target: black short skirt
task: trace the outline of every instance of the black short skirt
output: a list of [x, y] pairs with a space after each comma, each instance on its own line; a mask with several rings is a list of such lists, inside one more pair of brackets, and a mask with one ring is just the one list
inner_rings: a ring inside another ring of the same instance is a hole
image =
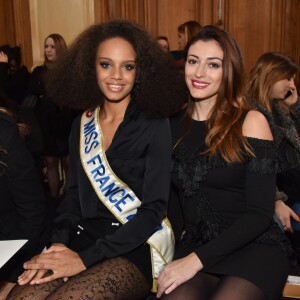
[[[265, 245], [266, 244], [251, 243], [226, 257], [212, 266], [202, 269], [201, 272], [203, 272], [219, 276], [234, 276], [243, 278], [251, 282], [263, 291], [267, 295], [270, 300], [275, 300], [280, 299], [282, 292], [284, 286], [291, 267], [290, 261], [277, 246]], [[187, 245], [186, 247], [178, 246], [175, 252], [175, 259], [181, 258], [192, 252], [195, 249], [193, 245]]]
[[[116, 223], [112, 220], [108, 220], [92, 219], [83, 222], [79, 224], [81, 228], [84, 228], [84, 230], [79, 230], [74, 233], [74, 237], [69, 246], [72, 250], [77, 252], [88, 247], [90, 245], [94, 244], [96, 239], [100, 238], [104, 238], [107, 234], [111, 234], [120, 227], [112, 226], [112, 223]], [[132, 262], [141, 272], [145, 277], [149, 284], [152, 286], [152, 269], [150, 247], [148, 243], [145, 243], [130, 252], [119, 255], [125, 258]]]

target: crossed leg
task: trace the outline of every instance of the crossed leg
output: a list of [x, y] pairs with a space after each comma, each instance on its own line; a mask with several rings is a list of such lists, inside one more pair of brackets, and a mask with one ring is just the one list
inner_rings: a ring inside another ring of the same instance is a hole
[[73, 299], [80, 300], [90, 299], [97, 300], [102, 300], [106, 299], [113, 300], [136, 300], [145, 298], [150, 291], [150, 286], [143, 275], [133, 263], [126, 259], [121, 257], [117, 257], [95, 265], [75, 276], [71, 277], [65, 284], [62, 279], [55, 280], [49, 283], [38, 285], [33, 285], [17, 286], [12, 290], [7, 299], [8, 300], [69, 300]]

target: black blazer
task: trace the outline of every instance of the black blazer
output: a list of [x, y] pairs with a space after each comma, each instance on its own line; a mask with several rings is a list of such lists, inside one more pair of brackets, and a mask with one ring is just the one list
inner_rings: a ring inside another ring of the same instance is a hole
[[80, 118], [75, 120], [70, 137], [70, 166], [66, 185], [65, 196], [58, 210], [58, 215], [54, 222], [54, 228], [51, 241], [55, 243], [62, 243], [71, 247], [71, 241], [77, 230], [77, 224], [83, 221], [87, 223], [94, 220], [99, 220], [100, 228], [93, 244], [87, 246], [78, 253], [86, 267], [109, 258], [127, 254], [141, 245], [149, 238], [161, 222], [166, 212], [170, 185], [171, 137], [168, 119], [158, 119], [148, 120], [143, 113], [139, 111], [132, 100], [128, 106], [123, 121], [119, 126], [109, 148], [105, 153], [111, 168], [120, 179], [128, 185], [142, 202], [135, 217], [122, 226], [101, 226], [102, 221], [106, 223], [118, 223], [118, 221], [99, 199], [94, 190], [80, 162], [79, 145]]

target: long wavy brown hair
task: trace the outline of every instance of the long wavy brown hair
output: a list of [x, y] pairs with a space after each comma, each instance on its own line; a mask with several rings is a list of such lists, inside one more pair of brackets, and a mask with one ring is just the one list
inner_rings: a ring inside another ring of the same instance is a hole
[[[187, 54], [189, 47], [198, 41], [216, 41], [224, 52], [223, 65], [223, 77], [220, 85], [216, 103], [210, 112], [210, 116], [207, 121], [208, 131], [205, 141], [207, 148], [207, 152], [212, 156], [218, 154], [222, 156], [227, 162], [242, 162], [245, 153], [254, 155], [245, 137], [242, 132], [242, 126], [246, 114], [250, 109], [244, 96], [244, 68], [243, 61], [240, 49], [236, 41], [232, 35], [224, 30], [214, 26], [205, 26], [190, 40], [186, 47], [185, 51]], [[187, 115], [190, 120], [194, 109], [194, 100], [190, 97], [187, 109]]]
[[[273, 100], [271, 96], [272, 88], [275, 83], [281, 80], [293, 78], [298, 71], [299, 67], [295, 61], [291, 58], [281, 53], [277, 52], [267, 52], [260, 56], [255, 64], [250, 71], [248, 76], [247, 85], [248, 98], [250, 99], [251, 103], [259, 103], [269, 111], [272, 112], [272, 104]], [[279, 101], [279, 103], [285, 110], [289, 110], [287, 106], [283, 101]]]

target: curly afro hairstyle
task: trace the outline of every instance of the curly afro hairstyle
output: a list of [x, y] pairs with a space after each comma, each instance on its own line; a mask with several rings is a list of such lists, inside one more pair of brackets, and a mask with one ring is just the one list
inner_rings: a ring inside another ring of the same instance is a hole
[[60, 106], [67, 106], [83, 110], [100, 105], [104, 102], [104, 97], [97, 83], [95, 65], [96, 53], [99, 45], [105, 40], [116, 37], [120, 37], [127, 41], [131, 44], [137, 55], [137, 73], [135, 83], [131, 94], [138, 107], [149, 117], [169, 116], [179, 110], [187, 99], [187, 89], [183, 78], [170, 55], [161, 50], [155, 39], [151, 37], [145, 29], [132, 22], [124, 20], [113, 20], [103, 24], [93, 25], [79, 35], [69, 48], [68, 52], [62, 59], [58, 61], [55, 67], [49, 71], [46, 81], [47, 91], [50, 97]]

